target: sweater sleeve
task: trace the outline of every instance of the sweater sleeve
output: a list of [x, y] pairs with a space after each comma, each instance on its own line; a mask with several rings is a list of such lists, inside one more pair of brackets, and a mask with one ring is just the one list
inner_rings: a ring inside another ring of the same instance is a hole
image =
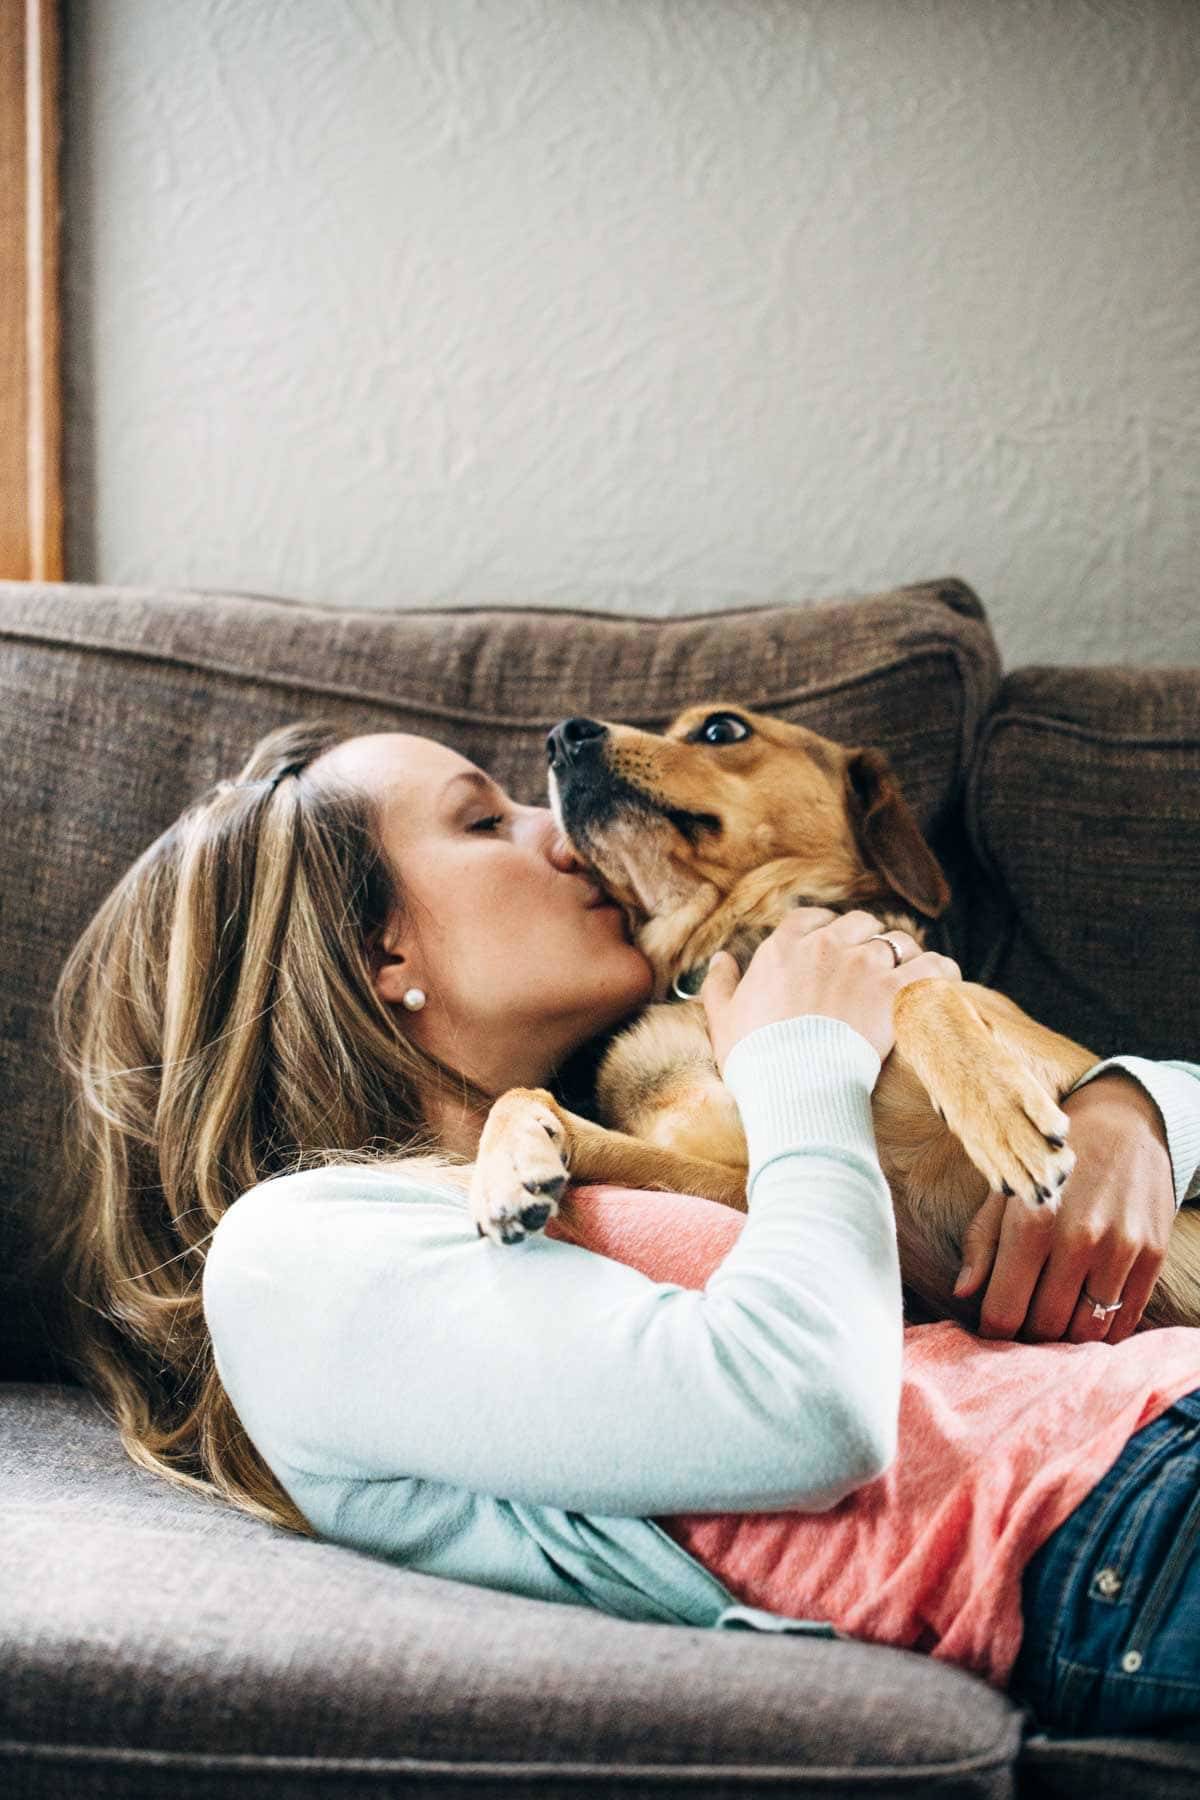
[[1200, 1198], [1200, 1064], [1179, 1060], [1157, 1060], [1122, 1054], [1099, 1062], [1074, 1084], [1073, 1092], [1107, 1070], [1123, 1070], [1138, 1082], [1155, 1102], [1162, 1119], [1172, 1165], [1177, 1206]]
[[276, 1473], [432, 1480], [530, 1504], [612, 1515], [828, 1508], [883, 1471], [895, 1453], [901, 1377], [902, 1313], [898, 1254], [889, 1191], [877, 1158], [869, 1099], [881, 1064], [871, 1044], [845, 1022], [809, 1014], [752, 1031], [727, 1057], [725, 1078], [744, 1114], [751, 1156], [748, 1214], [738, 1238], [701, 1291], [653, 1281], [635, 1269], [544, 1233], [503, 1248], [477, 1235], [464, 1199], [392, 1170], [345, 1165], [282, 1176], [249, 1189], [223, 1214], [210, 1241], [201, 1294], [219, 1375], [247, 1431]]

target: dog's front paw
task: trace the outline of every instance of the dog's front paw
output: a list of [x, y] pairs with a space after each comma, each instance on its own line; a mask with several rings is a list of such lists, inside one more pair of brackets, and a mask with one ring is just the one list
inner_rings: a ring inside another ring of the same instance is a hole
[[500, 1246], [521, 1242], [528, 1235], [542, 1230], [549, 1218], [558, 1214], [558, 1200], [568, 1181], [568, 1141], [566, 1129], [554, 1110], [532, 1090], [514, 1089], [501, 1096], [492, 1107], [482, 1132], [468, 1190], [468, 1206], [478, 1232]]
[[1058, 1208], [1061, 1190], [1076, 1162], [1075, 1153], [1066, 1142], [1071, 1121], [1039, 1079], [1017, 1058], [997, 1045], [984, 1064], [959, 1073], [959, 1080], [935, 1101], [947, 1123], [993, 1190], [1020, 1196], [1029, 1209], [1040, 1214], [1053, 1214]]

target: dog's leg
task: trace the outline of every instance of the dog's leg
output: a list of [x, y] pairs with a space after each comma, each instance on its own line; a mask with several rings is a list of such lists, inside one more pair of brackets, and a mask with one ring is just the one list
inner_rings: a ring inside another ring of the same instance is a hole
[[[1065, 1144], [1071, 1121], [1056, 1103], [1063, 1090], [1098, 1059], [1090, 1052], [1028, 1019], [1028, 1036], [1020, 1052], [1010, 1043], [1011, 1021], [1000, 1030], [990, 1021], [992, 992], [975, 984], [932, 979], [912, 982], [897, 993], [894, 1005], [895, 1050], [918, 1078], [932, 1104], [993, 1190], [1012, 1189], [1036, 1212], [1042, 1207], [1057, 1208], [1058, 1192], [1074, 1164], [1074, 1152]], [[1028, 1052], [1043, 1042], [1045, 1050], [1034, 1060]]]
[[564, 1109], [546, 1090], [514, 1088], [497, 1098], [483, 1127], [468, 1189], [468, 1206], [480, 1234], [501, 1245], [520, 1241], [560, 1211], [559, 1199], [568, 1181], [604, 1183], [698, 1195], [745, 1212], [746, 1171], [677, 1152], [595, 1124]]
[[[896, 1045], [878, 1080], [872, 1102], [881, 1158], [894, 1195], [903, 1280], [942, 1316], [973, 1325], [978, 1321], [981, 1290], [965, 1301], [952, 1295], [966, 1229], [988, 1193], [1001, 1187], [987, 1172], [968, 1118], [964, 1131], [954, 1132], [954, 1121], [971, 1102], [951, 1086], [964, 1054], [979, 1057], [976, 1076], [990, 1082], [999, 1052], [1002, 1091], [998, 1107], [995, 1091], [982, 1110], [985, 1133], [993, 1139], [1015, 1104], [1007, 1079], [1014, 1058], [1049, 1097], [1059, 1100], [1100, 1059], [1094, 1052], [1038, 1023], [1006, 996], [974, 983], [914, 982], [896, 996]], [[1137, 1329], [1171, 1325], [1200, 1326], [1200, 1209], [1188, 1206], [1178, 1212], [1163, 1266]], [[960, 993], [971, 1009], [964, 1019], [939, 994], [930, 1002], [905, 1000], [905, 996], [937, 988]], [[1037, 1145], [1029, 1130], [1030, 1114], [1019, 1086], [1019, 1140], [1028, 1149]], [[1052, 1179], [1051, 1202], [1057, 1203], [1057, 1181], [1053, 1156], [1043, 1162], [1042, 1188]], [[1032, 1204], [1028, 1165], [1037, 1155], [1022, 1157], [1027, 1169], [1026, 1204]], [[956, 1053], [942, 1062], [942, 1045], [953, 1041]], [[990, 1049], [973, 1026], [971, 1013], [989, 1037]], [[1032, 1117], [1051, 1121], [1039, 1107]]]
[[[708, 1073], [694, 1069], [682, 1072], [671, 1086], [659, 1089], [640, 1109], [633, 1119], [623, 1119], [621, 1124], [639, 1138], [684, 1156], [714, 1161], [739, 1172], [743, 1187], [748, 1174], [746, 1137], [737, 1103], [715, 1067]], [[743, 1196], [738, 1210], [747, 1210]]]
[[966, 1229], [989, 1192], [1006, 1184], [1042, 1213], [1057, 1204], [1059, 1176], [1073, 1164], [1074, 1154], [1064, 1144], [1069, 1122], [1055, 1100], [1097, 1057], [1037, 1025], [1008, 1001], [1003, 1004], [1032, 1028], [1028, 1046], [1043, 1053], [1035, 1064], [1006, 1043], [980, 1008], [997, 996], [975, 984], [933, 980], [913, 982], [898, 992], [894, 1007], [895, 1045], [880, 1072], [871, 1100], [879, 1157], [893, 1194], [902, 1282], [940, 1317], [977, 1325], [980, 1295], [961, 1300], [953, 1295]]
[[[721, 1078], [712, 1049], [703, 1004], [694, 999], [679, 1003], [652, 1005], [613, 1042], [595, 1074], [595, 1109], [604, 1124], [629, 1136], [705, 1163], [715, 1162], [740, 1171], [743, 1183], [748, 1172], [746, 1140], [737, 1103]], [[738, 1210], [746, 1210], [743, 1192], [737, 1200]]]

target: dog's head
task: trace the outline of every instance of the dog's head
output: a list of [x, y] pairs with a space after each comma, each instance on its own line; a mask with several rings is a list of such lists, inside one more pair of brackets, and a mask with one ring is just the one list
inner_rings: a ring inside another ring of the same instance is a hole
[[901, 905], [934, 919], [951, 898], [944, 874], [924, 840], [885, 755], [874, 748], [846, 747], [798, 725], [752, 711], [739, 703], [719, 701], [686, 708], [661, 735], [620, 724], [575, 716], [556, 725], [547, 737], [550, 803], [556, 821], [579, 857], [626, 913], [631, 932], [660, 974], [668, 963], [713, 950], [703, 927], [720, 916], [720, 932], [737, 923], [774, 926], [798, 896], [813, 904]]

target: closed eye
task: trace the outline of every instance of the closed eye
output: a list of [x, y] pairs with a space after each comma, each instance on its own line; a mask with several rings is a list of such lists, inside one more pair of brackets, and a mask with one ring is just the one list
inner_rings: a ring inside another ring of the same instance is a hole
[[503, 822], [503, 815], [493, 815], [475, 822], [468, 829], [472, 832], [497, 825]]

